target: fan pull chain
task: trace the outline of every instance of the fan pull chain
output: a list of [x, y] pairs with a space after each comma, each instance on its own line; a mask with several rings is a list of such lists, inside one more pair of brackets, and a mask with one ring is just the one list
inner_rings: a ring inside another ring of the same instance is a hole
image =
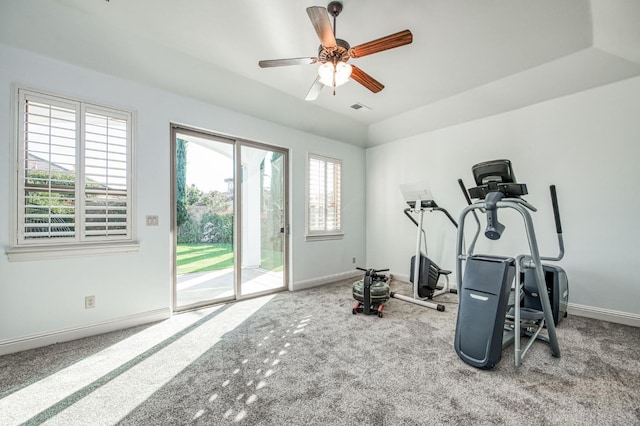
[[[336, 82], [337, 66], [337, 62], [335, 58], [333, 60], [333, 94], [335, 97], [336, 93]], [[334, 16], [334, 20], [335, 22], [335, 18]]]

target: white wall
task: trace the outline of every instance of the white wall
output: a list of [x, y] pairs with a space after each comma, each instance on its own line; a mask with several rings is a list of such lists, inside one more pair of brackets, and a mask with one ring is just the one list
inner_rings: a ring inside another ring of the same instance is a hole
[[[377, 267], [390, 267], [395, 274], [407, 276], [409, 272], [409, 258], [415, 250], [415, 227], [401, 214], [404, 206], [399, 184], [425, 180], [430, 182], [436, 201], [456, 218], [466, 204], [456, 181], [461, 177], [469, 187], [472, 183], [471, 167], [478, 162], [501, 158], [511, 159], [517, 179], [527, 184], [530, 194], [524, 198], [539, 208], [534, 218], [541, 254], [556, 255], [557, 246], [548, 186], [557, 185], [567, 255], [561, 263], [570, 278], [570, 304], [627, 314], [640, 319], [640, 276], [635, 269], [640, 238], [640, 229], [637, 218], [640, 211], [640, 195], [638, 189], [640, 178], [640, 78], [634, 78], [503, 114], [407, 138], [367, 150], [367, 260]], [[436, 213], [426, 215], [430, 257], [443, 268], [455, 270], [455, 231]], [[526, 240], [518, 213], [504, 214], [500, 211], [508, 229], [499, 242], [489, 243], [485, 238], [475, 251], [511, 254], [526, 253]], [[473, 230], [472, 218], [467, 219], [467, 228]]]
[[[290, 190], [292, 271], [291, 280], [293, 285], [349, 273], [353, 270], [352, 257], [364, 260], [365, 222], [364, 217], [365, 151], [361, 148], [290, 129], [232, 111], [9, 47], [0, 44], [0, 133], [3, 141], [0, 145], [0, 247], [4, 250], [0, 255], [0, 349], [22, 339], [138, 317], [155, 312], [169, 312], [171, 302], [170, 249], [170, 122], [179, 123], [241, 138], [290, 148]], [[9, 185], [12, 87], [14, 83], [59, 94], [135, 110], [137, 114], [135, 171], [137, 192], [135, 222], [140, 249], [138, 253], [42, 261], [9, 262], [4, 252], [10, 245], [10, 213], [14, 207]], [[308, 151], [339, 158], [343, 161], [343, 212], [345, 235], [344, 240], [307, 243], [304, 238], [305, 166]], [[159, 227], [145, 227], [144, 215], [159, 215]], [[96, 295], [96, 308], [84, 309], [85, 295]]]

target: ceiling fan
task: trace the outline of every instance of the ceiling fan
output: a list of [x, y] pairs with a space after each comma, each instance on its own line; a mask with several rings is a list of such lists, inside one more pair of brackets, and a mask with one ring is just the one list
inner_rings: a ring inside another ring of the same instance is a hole
[[[385, 86], [356, 66], [346, 63], [351, 58], [358, 58], [375, 53], [412, 43], [413, 37], [411, 31], [406, 30], [377, 39], [351, 48], [349, 43], [344, 40], [336, 38], [336, 19], [343, 9], [342, 2], [332, 0], [326, 8], [317, 6], [307, 8], [307, 13], [321, 42], [317, 57], [309, 57], [267, 60], [262, 60], [258, 63], [261, 68], [321, 63], [317, 77], [306, 96], [305, 100], [315, 100], [324, 86], [333, 87], [333, 92], [335, 96], [335, 88], [347, 82], [350, 77], [374, 93], [381, 91]], [[329, 13], [333, 18], [333, 28], [329, 18]]]

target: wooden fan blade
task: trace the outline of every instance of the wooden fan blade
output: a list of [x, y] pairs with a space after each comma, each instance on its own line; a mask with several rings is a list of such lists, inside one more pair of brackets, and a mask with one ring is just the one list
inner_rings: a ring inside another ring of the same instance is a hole
[[385, 86], [379, 82], [366, 73], [356, 66], [352, 65], [352, 72], [350, 77], [374, 93], [380, 92]]
[[336, 47], [336, 41], [326, 8], [317, 6], [306, 8], [308, 15], [321, 42], [324, 47]]
[[305, 100], [310, 101], [317, 99], [324, 86], [324, 84], [320, 82], [320, 77], [318, 76], [311, 87], [305, 98]]
[[400, 32], [390, 35], [353, 47], [349, 51], [349, 55], [353, 58], [358, 58], [375, 53], [412, 43], [413, 37], [410, 30], [405, 30]]
[[319, 58], [307, 57], [301, 58], [290, 58], [286, 59], [264, 60], [258, 61], [258, 65], [262, 68], [274, 67], [296, 65], [302, 65], [313, 64], [317, 62]]

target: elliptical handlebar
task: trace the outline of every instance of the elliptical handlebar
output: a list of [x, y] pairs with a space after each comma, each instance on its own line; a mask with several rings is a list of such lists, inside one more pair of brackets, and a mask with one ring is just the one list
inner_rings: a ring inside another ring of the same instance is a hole
[[558, 234], [562, 234], [562, 229], [559, 210], [556, 190], [556, 186], [551, 184], [550, 188], [550, 192], [552, 201], [552, 207], [553, 207], [555, 223], [556, 227], [556, 231]]
[[564, 243], [563, 239], [561, 222], [556, 189], [555, 185], [549, 185], [550, 193], [554, 215], [554, 218], [558, 241], [559, 249], [559, 254], [554, 257], [541, 257], [542, 260], [553, 261], [557, 261], [561, 260], [564, 256]]
[[[468, 250], [469, 255], [473, 254], [475, 246], [480, 234], [481, 228], [481, 223], [479, 219], [478, 215], [475, 210], [471, 210], [474, 217], [475, 221], [477, 225], [476, 231], [473, 238]], [[465, 185], [462, 179], [458, 178], [458, 183], [462, 191], [468, 206], [470, 206], [473, 204]], [[484, 209], [480, 209], [483, 211], [484, 213]], [[463, 226], [463, 224], [460, 225]], [[460, 275], [457, 276], [460, 277]]]
[[460, 177], [458, 180], [458, 183], [462, 191], [466, 201], [469, 206], [470, 204], [471, 206], [472, 202], [470, 198], [465, 185], [464, 184], [462, 179]]
[[530, 210], [534, 212], [537, 212], [537, 208], [531, 204], [524, 200], [519, 198], [504, 198], [501, 200], [507, 201], [514, 202], [522, 205]]

